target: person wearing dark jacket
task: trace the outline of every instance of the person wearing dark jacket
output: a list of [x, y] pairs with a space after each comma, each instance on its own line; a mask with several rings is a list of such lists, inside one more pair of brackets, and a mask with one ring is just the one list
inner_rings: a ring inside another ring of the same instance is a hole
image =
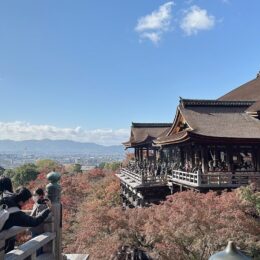
[[[48, 208], [48, 206], [47, 204], [49, 200], [45, 198], [45, 194], [43, 189], [41, 188], [37, 188], [33, 194], [33, 199], [35, 203], [34, 202], [33, 208], [30, 215], [32, 216], [36, 216], [38, 215], [47, 208]], [[45, 225], [41, 224], [36, 227], [32, 227], [30, 230], [32, 234], [32, 238], [33, 238], [43, 233], [44, 233], [44, 226]], [[38, 256], [43, 253], [43, 248], [41, 248], [36, 251], [36, 256]]]
[[[50, 212], [49, 206], [48, 204], [48, 208], [42, 211], [39, 215], [35, 216], [30, 216], [25, 213], [22, 211], [15, 212], [11, 214], [10, 215], [8, 219], [5, 223], [2, 230], [5, 230], [10, 228], [14, 226], [29, 227], [35, 227], [42, 223], [48, 216]], [[19, 209], [27, 203], [32, 196], [31, 192], [26, 188], [21, 188], [18, 193], [16, 193], [10, 197], [6, 197], [0, 200], [0, 205], [7, 205], [8, 208], [14, 207], [18, 207]], [[5, 252], [8, 252], [14, 249], [14, 243], [7, 240], [6, 243]]]
[[0, 190], [1, 198], [8, 197], [12, 195], [13, 195], [13, 188], [12, 183], [10, 178], [5, 176], [1, 176], [0, 179]]

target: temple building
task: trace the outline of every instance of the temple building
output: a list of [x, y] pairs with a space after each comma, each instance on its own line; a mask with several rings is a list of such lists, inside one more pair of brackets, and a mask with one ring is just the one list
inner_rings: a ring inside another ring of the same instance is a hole
[[175, 118], [172, 124], [132, 124], [130, 140], [124, 144], [126, 148], [134, 148], [135, 159], [122, 169], [118, 176], [121, 181], [122, 195], [123, 201], [126, 205], [139, 206], [146, 206], [160, 201], [170, 194], [185, 189], [192, 189], [200, 191], [231, 189], [252, 183], [259, 183], [260, 179], [260, 74], [255, 79], [237, 88], [216, 100], [206, 100], [180, 99], [176, 112]]

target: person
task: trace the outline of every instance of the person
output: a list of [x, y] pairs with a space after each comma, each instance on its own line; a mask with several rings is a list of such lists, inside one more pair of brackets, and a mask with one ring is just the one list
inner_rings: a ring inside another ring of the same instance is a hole
[[2, 198], [7, 197], [9, 197], [13, 195], [13, 188], [12, 183], [10, 178], [5, 176], [1, 176], [0, 179], [0, 193]]
[[[34, 202], [33, 208], [31, 214], [31, 216], [35, 217], [47, 208], [48, 208], [48, 206], [47, 204], [49, 200], [45, 198], [45, 194], [43, 189], [41, 188], [37, 188], [33, 194], [33, 199], [35, 203]], [[39, 225], [30, 229], [30, 230], [32, 234], [32, 238], [44, 233], [43, 223]], [[36, 252], [36, 256], [38, 256], [43, 253], [43, 248], [41, 248]]]
[[[10, 214], [2, 229], [3, 230], [9, 229], [10, 228], [14, 226], [29, 227], [35, 227], [41, 224], [48, 216], [50, 212], [50, 207], [51, 205], [50, 202], [47, 203], [48, 207], [39, 214], [36, 216], [30, 216], [28, 215], [24, 212], [20, 210], [16, 212]], [[5, 197], [0, 200], [0, 205], [5, 205], [9, 208], [16, 207], [20, 209], [29, 202], [29, 200], [32, 196], [31, 192], [26, 188], [21, 188], [18, 193], [14, 193], [13, 195], [9, 197]], [[11, 240], [6, 240], [5, 251], [6, 253], [14, 249], [14, 246], [15, 242], [12, 238]]]

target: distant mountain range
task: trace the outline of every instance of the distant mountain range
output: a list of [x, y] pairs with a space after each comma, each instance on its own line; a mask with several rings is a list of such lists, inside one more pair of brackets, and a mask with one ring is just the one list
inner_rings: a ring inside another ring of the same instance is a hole
[[84, 143], [67, 140], [53, 140], [46, 139], [42, 140], [32, 140], [22, 141], [4, 140], [0, 140], [0, 153], [27, 153], [50, 154], [78, 154], [101, 155], [117, 155], [115, 154], [121, 155], [124, 153], [124, 149], [122, 145], [106, 146], [100, 145], [93, 143]]

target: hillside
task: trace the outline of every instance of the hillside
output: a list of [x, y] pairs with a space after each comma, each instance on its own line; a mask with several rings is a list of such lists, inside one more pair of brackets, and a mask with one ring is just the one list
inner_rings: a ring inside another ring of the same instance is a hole
[[45, 139], [43, 140], [32, 140], [20, 141], [4, 140], [0, 140], [0, 152], [5, 153], [22, 153], [26, 152], [30, 153], [53, 154], [91, 154], [95, 155], [102, 154], [102, 155], [107, 154], [105, 155], [123, 154], [124, 151], [123, 146], [119, 145], [111, 146], [105, 146], [93, 143], [84, 143], [67, 140], [51, 140]]

